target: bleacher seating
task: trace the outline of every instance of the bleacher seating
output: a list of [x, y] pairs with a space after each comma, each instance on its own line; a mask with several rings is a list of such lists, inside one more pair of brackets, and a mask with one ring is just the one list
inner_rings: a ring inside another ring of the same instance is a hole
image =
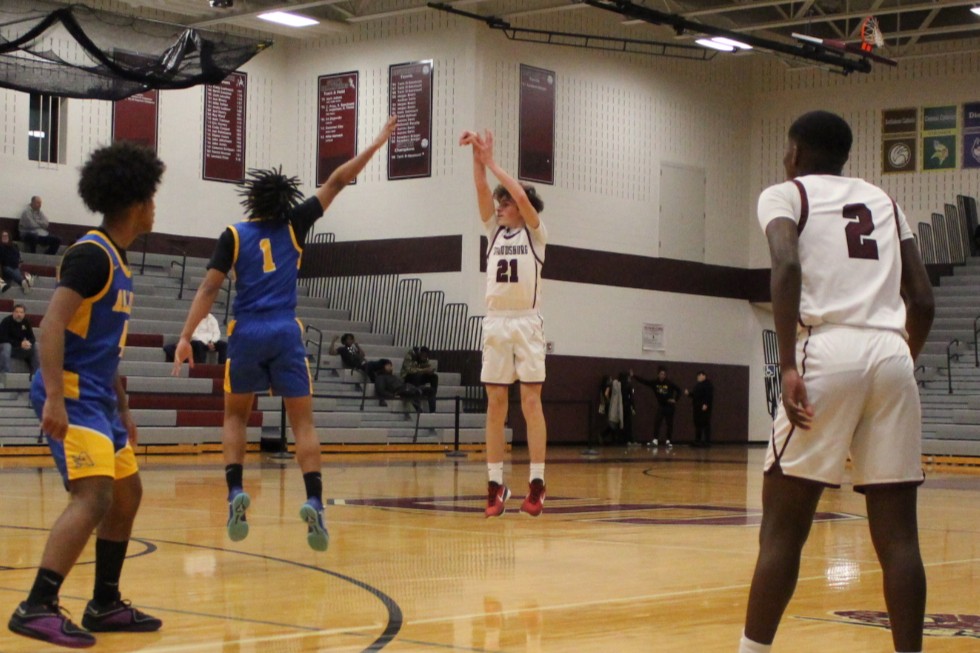
[[[184, 366], [179, 379], [171, 376], [172, 364], [166, 362], [162, 346], [177, 340], [194, 293], [204, 275], [206, 258], [187, 258], [182, 298], [178, 299], [181, 272], [172, 255], [148, 254], [142, 266], [142, 254], [131, 254], [136, 300], [130, 322], [126, 352], [119, 371], [125, 376], [131, 409], [140, 430], [140, 445], [199, 445], [220, 443], [223, 412], [223, 366], [213, 365]], [[373, 398], [373, 387], [366, 388], [360, 374], [343, 370], [339, 356], [330, 356], [327, 350], [332, 335], [352, 331], [372, 358], [390, 358], [398, 366], [406, 350], [390, 334], [374, 333], [368, 321], [352, 321], [348, 312], [325, 307], [325, 300], [308, 296], [308, 287], [300, 286], [297, 313], [302, 322], [324, 333], [318, 380], [314, 384], [314, 399], [314, 417], [322, 444], [390, 444], [412, 442], [451, 445], [454, 440], [454, 401], [438, 401], [436, 413], [419, 415], [416, 433], [416, 411], [405, 401], [389, 401], [386, 407]], [[37, 444], [38, 422], [27, 401], [28, 369], [14, 361], [15, 369], [7, 375], [6, 388], [18, 392], [0, 392], [0, 447]], [[25, 266], [35, 274], [34, 290], [25, 296], [15, 289], [0, 297], [0, 313], [9, 312], [14, 303], [24, 303], [32, 324], [37, 328], [55, 287], [54, 271], [59, 257], [24, 253]], [[248, 427], [249, 442], [279, 436], [282, 404], [277, 397], [259, 397]], [[484, 414], [466, 413], [460, 416], [460, 443], [484, 443]], [[439, 398], [449, 398], [463, 395], [459, 374], [440, 370]], [[221, 292], [213, 310], [220, 323], [225, 315], [225, 301], [235, 295]]]
[[976, 202], [972, 197], [958, 196], [957, 205], [945, 204], [943, 214], [933, 213], [931, 224], [919, 223], [919, 243], [923, 258], [928, 263], [949, 264], [953, 266], [953, 274], [941, 278], [939, 287], [935, 288], [936, 315], [928, 340], [917, 362], [923, 418], [923, 449], [925, 454], [980, 456], [980, 368], [976, 366], [975, 329], [980, 313], [980, 257], [975, 256], [969, 242], [971, 211], [975, 222]]

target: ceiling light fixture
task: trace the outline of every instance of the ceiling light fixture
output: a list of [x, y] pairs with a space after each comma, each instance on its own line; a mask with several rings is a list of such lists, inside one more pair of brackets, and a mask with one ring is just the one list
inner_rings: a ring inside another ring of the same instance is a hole
[[980, 16], [980, 4], [976, 6], [972, 7], [970, 11], [976, 15]]
[[716, 36], [711, 39], [713, 42], [722, 44], [741, 50], [751, 50], [752, 46], [737, 40], [724, 37], [720, 37]]
[[264, 13], [257, 16], [259, 19], [292, 27], [305, 27], [320, 24], [317, 20], [304, 16], [287, 12], [276, 11]]
[[695, 41], [700, 46], [725, 52], [733, 52], [737, 49], [734, 46], [725, 44], [712, 39], [702, 38]]

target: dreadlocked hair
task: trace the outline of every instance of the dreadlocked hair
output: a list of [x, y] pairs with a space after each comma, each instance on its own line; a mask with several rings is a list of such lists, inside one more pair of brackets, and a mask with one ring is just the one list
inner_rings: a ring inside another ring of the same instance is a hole
[[299, 189], [300, 181], [298, 177], [288, 177], [283, 174], [281, 166], [279, 168], [267, 169], [252, 169], [248, 171], [247, 177], [240, 185], [239, 193], [244, 199], [239, 203], [246, 209], [249, 219], [276, 221], [286, 221], [290, 210], [301, 202], [303, 196]]

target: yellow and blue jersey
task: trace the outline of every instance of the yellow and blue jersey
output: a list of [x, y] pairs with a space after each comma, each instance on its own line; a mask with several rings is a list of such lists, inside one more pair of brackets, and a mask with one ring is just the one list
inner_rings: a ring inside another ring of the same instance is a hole
[[[83, 300], [66, 327], [63, 366], [65, 399], [106, 401], [114, 405], [117, 400], [115, 381], [119, 363], [123, 354], [134, 297], [132, 275], [125, 258], [104, 232], [93, 230], [78, 240], [65, 254], [66, 261], [83, 251], [86, 258], [99, 257], [94, 252], [101, 251], [108, 261], [108, 265], [99, 266], [108, 271], [101, 286], [90, 296], [83, 295]], [[40, 374], [35, 376], [34, 384], [41, 384]], [[59, 285], [64, 285], [59, 274]]]
[[232, 268], [234, 272], [237, 296], [234, 301], [234, 314], [238, 320], [249, 314], [274, 312], [291, 314], [295, 312], [297, 300], [296, 286], [302, 254], [302, 248], [297, 239], [291, 224], [287, 222], [278, 222], [247, 220], [229, 227], [235, 242]]

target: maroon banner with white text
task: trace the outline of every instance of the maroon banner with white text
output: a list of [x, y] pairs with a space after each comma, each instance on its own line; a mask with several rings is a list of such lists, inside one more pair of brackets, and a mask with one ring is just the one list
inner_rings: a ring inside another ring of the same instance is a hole
[[134, 142], [157, 151], [158, 131], [158, 109], [159, 91], [155, 89], [140, 93], [113, 103], [112, 130], [112, 142], [123, 141]]
[[357, 154], [358, 82], [358, 72], [349, 72], [318, 77], [318, 108], [316, 185], [321, 185], [334, 170]]
[[388, 180], [415, 178], [431, 176], [431, 155], [433, 68], [431, 60], [389, 66], [389, 114], [397, 116], [398, 124], [388, 146]]
[[555, 72], [521, 64], [520, 69], [519, 146], [518, 179], [553, 184], [554, 178], [555, 108]]
[[245, 175], [245, 144], [246, 122], [247, 73], [233, 72], [219, 84], [205, 86], [203, 150], [203, 179], [208, 180], [230, 182], [241, 182]]

